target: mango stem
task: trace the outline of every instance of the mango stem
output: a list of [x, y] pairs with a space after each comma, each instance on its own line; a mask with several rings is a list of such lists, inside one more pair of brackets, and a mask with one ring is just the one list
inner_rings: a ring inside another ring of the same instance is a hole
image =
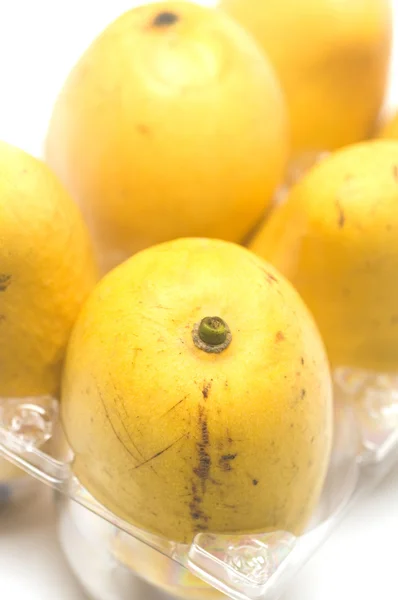
[[206, 317], [201, 320], [200, 323], [196, 324], [192, 332], [193, 341], [197, 348], [209, 353], [220, 353], [228, 347], [232, 340], [232, 335], [228, 326], [222, 318], [215, 316], [217, 317]]

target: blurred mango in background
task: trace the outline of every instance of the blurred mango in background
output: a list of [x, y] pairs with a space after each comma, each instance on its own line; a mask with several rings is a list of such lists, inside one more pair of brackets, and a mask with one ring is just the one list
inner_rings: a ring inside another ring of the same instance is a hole
[[275, 189], [282, 180], [289, 154], [288, 117], [283, 95], [273, 69], [256, 41], [238, 24], [223, 12], [188, 2], [163, 2], [143, 5], [122, 15], [95, 40], [71, 72], [55, 105], [47, 136], [46, 159], [80, 206], [92, 233], [103, 271], [107, 271], [133, 253], [150, 245], [182, 236], [205, 236], [240, 242], [258, 221], [271, 201]]
[[309, 169], [291, 189], [283, 203], [276, 208], [251, 241], [250, 249], [273, 265], [290, 280], [304, 300], [314, 316], [323, 338], [333, 367], [345, 366], [384, 372], [396, 372], [398, 360], [398, 142], [389, 140], [371, 140], [348, 146], [332, 153]]
[[18, 148], [0, 141], [0, 398], [27, 397], [58, 394], [65, 351], [72, 327], [82, 304], [98, 279], [98, 274], [89, 233], [75, 204], [55, 176], [45, 164]]
[[368, 138], [374, 133], [386, 93], [392, 44], [392, 8], [390, 0], [221, 0], [217, 4], [246, 28], [262, 46], [277, 72], [286, 96], [291, 118], [293, 154], [297, 155], [304, 151], [317, 151], [330, 150]]

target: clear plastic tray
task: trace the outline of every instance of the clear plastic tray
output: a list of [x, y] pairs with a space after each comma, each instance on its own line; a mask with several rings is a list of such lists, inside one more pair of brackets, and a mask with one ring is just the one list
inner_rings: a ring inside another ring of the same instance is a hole
[[[251, 535], [215, 535], [208, 533], [197, 534], [191, 545], [184, 545], [160, 538], [132, 526], [115, 516], [97, 502], [81, 485], [73, 474], [73, 457], [64, 440], [58, 419], [58, 402], [51, 398], [11, 400], [2, 399], [0, 403], [0, 454], [58, 492], [63, 499], [60, 503], [60, 535], [65, 552], [86, 589], [98, 600], [107, 600], [111, 597], [123, 600], [128, 597], [128, 578], [135, 572], [155, 585], [177, 595], [192, 598], [215, 594], [208, 586], [237, 600], [255, 599], [272, 600], [279, 598], [294, 575], [323, 543], [349, 507], [378, 484], [398, 459], [398, 376], [338, 368], [334, 373], [335, 389], [335, 431], [333, 453], [321, 499], [306, 532], [297, 537], [286, 531]], [[79, 540], [91, 540], [91, 546], [96, 548], [96, 554], [84, 553], [81, 560], [74, 560], [78, 555]], [[41, 449], [52, 437], [56, 442], [60, 456], [54, 459]], [[70, 538], [74, 526], [78, 536]], [[69, 526], [69, 537], [64, 535]], [[153, 568], [142, 568], [146, 564]]]
[[0, 459], [0, 510], [11, 501], [13, 503], [22, 501], [33, 491], [35, 482], [16, 466], [5, 459]]

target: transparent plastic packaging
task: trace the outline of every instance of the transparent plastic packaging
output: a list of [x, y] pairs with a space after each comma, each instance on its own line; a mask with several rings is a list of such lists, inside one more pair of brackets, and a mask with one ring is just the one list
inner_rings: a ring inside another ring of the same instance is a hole
[[[0, 412], [0, 454], [58, 492], [59, 528], [61, 543], [74, 571], [91, 596], [97, 600], [126, 599], [130, 597], [135, 574], [173, 595], [186, 598], [213, 597], [223, 593], [236, 600], [277, 600], [297, 572], [327, 538], [348, 507], [377, 485], [388, 472], [398, 457], [398, 376], [344, 368], [335, 370], [335, 430], [333, 451], [328, 474], [318, 507], [305, 533], [297, 537], [286, 531], [249, 535], [216, 535], [209, 533], [198, 533], [190, 546], [160, 538], [130, 525], [112, 514], [87, 493], [73, 474], [73, 457], [62, 436], [57, 414], [57, 401], [51, 398], [20, 400], [2, 400]], [[41, 447], [53, 437], [57, 441], [58, 455], [49, 456]]]
[[[14, 463], [4, 458], [0, 458], [0, 510], [11, 502], [14, 504], [22, 502], [28, 498], [35, 490], [37, 482], [34, 478], [28, 476], [26, 469], [22, 469]], [[8, 423], [14, 429], [19, 431], [22, 427], [25, 432], [25, 436], [30, 425], [28, 417], [24, 410], [19, 408], [25, 404], [29, 405], [29, 401], [9, 400], [3, 403], [0, 399], [0, 414], [3, 423]], [[49, 449], [47, 443], [46, 449]], [[36, 431], [35, 425], [34, 430]]]
[[18, 502], [23, 500], [31, 493], [34, 488], [34, 480], [26, 475], [23, 471], [11, 463], [3, 459], [0, 459], [0, 509], [10, 502]]

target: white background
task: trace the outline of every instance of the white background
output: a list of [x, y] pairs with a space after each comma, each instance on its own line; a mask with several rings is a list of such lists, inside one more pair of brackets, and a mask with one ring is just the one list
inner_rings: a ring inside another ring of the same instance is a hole
[[[94, 36], [114, 17], [130, 7], [134, 1], [116, 0], [63, 2], [59, 0], [0, 0], [0, 138], [15, 144], [36, 155], [40, 155], [42, 141], [53, 100], [70, 67]], [[398, 466], [374, 493], [351, 512], [315, 557], [308, 563], [282, 600], [398, 600]], [[71, 575], [59, 549], [56, 534], [54, 512], [49, 493], [43, 488], [37, 498], [22, 510], [10, 509], [0, 514], [0, 600], [84, 600], [85, 596]], [[132, 600], [154, 600], [161, 597], [141, 583], [137, 583], [137, 594]], [[389, 105], [398, 104], [398, 76], [391, 83]], [[393, 57], [398, 75], [398, 42]], [[398, 26], [398, 0], [393, 0], [395, 5], [397, 30]]]

